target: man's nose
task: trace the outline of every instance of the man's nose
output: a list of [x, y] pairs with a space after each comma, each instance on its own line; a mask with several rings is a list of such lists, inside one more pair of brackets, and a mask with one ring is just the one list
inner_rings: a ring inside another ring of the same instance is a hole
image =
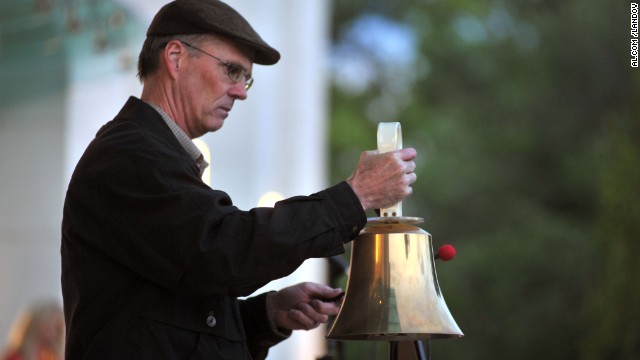
[[248, 90], [247, 90], [244, 82], [240, 82], [233, 84], [233, 85], [229, 90], [229, 95], [236, 99], [240, 100], [244, 100], [246, 99], [248, 94]]

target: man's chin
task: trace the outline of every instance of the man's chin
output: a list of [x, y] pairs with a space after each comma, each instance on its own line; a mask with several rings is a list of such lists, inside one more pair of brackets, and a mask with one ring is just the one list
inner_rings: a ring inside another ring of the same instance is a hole
[[217, 121], [216, 119], [212, 125], [208, 127], [208, 132], [213, 132], [217, 131], [223, 127], [224, 123], [224, 119], [218, 119]]

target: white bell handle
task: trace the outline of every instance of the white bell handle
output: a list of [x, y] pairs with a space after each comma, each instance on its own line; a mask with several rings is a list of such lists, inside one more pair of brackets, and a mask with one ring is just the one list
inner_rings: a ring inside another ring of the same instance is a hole
[[[377, 137], [378, 153], [384, 153], [404, 148], [403, 147], [402, 134], [400, 122], [382, 122], [378, 124]], [[380, 217], [402, 217], [402, 202], [398, 202], [397, 204], [384, 208], [380, 209]]]

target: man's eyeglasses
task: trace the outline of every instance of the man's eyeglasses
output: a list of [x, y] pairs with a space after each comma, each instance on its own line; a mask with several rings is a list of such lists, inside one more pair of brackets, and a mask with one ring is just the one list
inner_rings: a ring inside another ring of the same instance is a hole
[[238, 83], [244, 81], [246, 91], [250, 89], [254, 81], [254, 80], [247, 72], [243, 67], [239, 65], [226, 62], [215, 56], [211, 54], [184, 41], [180, 40], [183, 44], [194, 49], [199, 51], [215, 59], [225, 66], [227, 74], [230, 80], [234, 83]]

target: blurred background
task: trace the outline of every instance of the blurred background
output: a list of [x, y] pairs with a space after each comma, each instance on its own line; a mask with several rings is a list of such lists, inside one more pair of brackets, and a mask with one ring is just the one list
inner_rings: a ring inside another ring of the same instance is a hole
[[[567, 0], [413, 1], [229, 0], [284, 57], [276, 67], [255, 67], [256, 82], [247, 101], [237, 106], [222, 132], [201, 138], [212, 154], [211, 186], [228, 191], [241, 209], [256, 206], [265, 193], [277, 198], [309, 193], [349, 177], [361, 151], [374, 148], [377, 123], [398, 120], [403, 126], [404, 145], [418, 149], [418, 177], [413, 196], [403, 203], [405, 215], [426, 218], [421, 227], [433, 235], [434, 247], [450, 242], [459, 251], [454, 261], [437, 264], [440, 285], [450, 311], [465, 334], [462, 339], [432, 341], [433, 359], [640, 359], [640, 232], [640, 69], [630, 67], [630, 5], [629, 1]], [[0, 300], [0, 335], [4, 340], [18, 311], [43, 297], [61, 302], [59, 284], [59, 229], [64, 192], [75, 163], [99, 126], [114, 116], [129, 95], [139, 96], [140, 86], [135, 77], [137, 56], [148, 23], [165, 0], [3, 0], [0, 4]], [[324, 355], [333, 356], [336, 343], [323, 340], [325, 329], [318, 329], [275, 347], [269, 359], [315, 359]], [[340, 342], [346, 359], [387, 359], [386, 343]], [[308, 279], [330, 281], [324, 261], [309, 262], [289, 279], [276, 282], [273, 287]], [[346, 274], [333, 279], [345, 286]]]

